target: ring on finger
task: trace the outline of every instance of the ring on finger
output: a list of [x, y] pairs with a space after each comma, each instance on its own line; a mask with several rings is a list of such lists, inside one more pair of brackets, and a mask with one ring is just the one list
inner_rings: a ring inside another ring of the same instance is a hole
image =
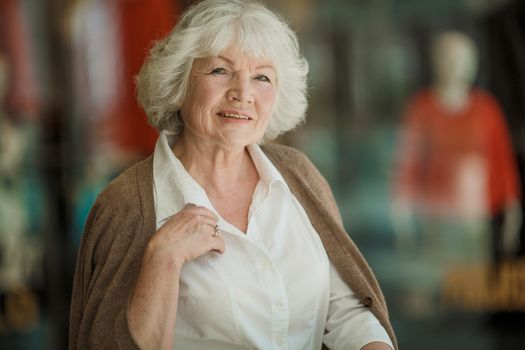
[[214, 225], [213, 229], [214, 231], [212, 235], [213, 237], [214, 235], [214, 237], [219, 235], [220, 234], [220, 230], [218, 225]]

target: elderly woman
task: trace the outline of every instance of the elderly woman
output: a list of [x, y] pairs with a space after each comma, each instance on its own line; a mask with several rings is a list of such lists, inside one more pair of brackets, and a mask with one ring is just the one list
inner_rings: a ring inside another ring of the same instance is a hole
[[336, 205], [327, 183], [305, 156], [291, 148], [263, 143], [296, 126], [304, 117], [306, 106], [306, 77], [309, 66], [299, 53], [296, 37], [284, 21], [259, 3], [236, 0], [212, 0], [199, 2], [186, 11], [173, 31], [153, 48], [138, 77], [138, 98], [160, 135], [153, 155], [120, 175], [98, 198], [89, 216], [78, 257], [71, 308], [70, 348], [215, 349], [319, 349], [325, 346], [331, 349], [389, 349], [397, 347], [384, 298], [371, 270], [344, 230]]

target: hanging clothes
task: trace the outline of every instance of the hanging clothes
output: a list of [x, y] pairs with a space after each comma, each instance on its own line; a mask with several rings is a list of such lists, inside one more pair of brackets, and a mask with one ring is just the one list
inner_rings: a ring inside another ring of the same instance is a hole
[[[442, 107], [435, 92], [431, 90], [425, 90], [415, 95], [409, 103], [403, 132], [396, 183], [396, 194], [418, 204], [418, 208], [424, 215], [459, 217], [472, 214], [494, 215], [502, 211], [507, 204], [520, 198], [520, 189], [515, 158], [505, 121], [498, 103], [491, 95], [475, 87], [470, 93], [468, 105], [459, 111], [451, 112]], [[462, 204], [478, 206], [481, 211], [472, 212]]]
[[82, 120], [79, 124], [85, 123], [91, 134], [87, 139], [96, 148], [98, 144], [109, 144], [115, 153], [140, 158], [152, 152], [157, 136], [156, 131], [148, 125], [145, 113], [136, 102], [134, 78], [138, 73], [153, 42], [165, 36], [173, 26], [179, 10], [173, 0], [116, 0], [112, 1], [90, 0], [80, 0], [76, 2], [72, 23], [72, 35], [76, 92], [76, 113]]
[[154, 40], [158, 40], [167, 34], [174, 25], [179, 11], [173, 0], [121, 0], [116, 2], [120, 20], [120, 31], [122, 38], [121, 55], [122, 59], [123, 79], [124, 92], [118, 104], [117, 111], [109, 121], [110, 134], [114, 135], [114, 139], [118, 146], [125, 151], [143, 156], [152, 153], [158, 133], [148, 125], [145, 114], [136, 102], [134, 78], [138, 73]]
[[0, 54], [5, 55], [7, 59], [8, 69], [8, 93], [6, 99], [6, 110], [17, 118], [26, 117], [32, 117], [37, 116], [42, 104], [41, 95], [35, 70], [35, 63], [32, 59], [35, 55], [27, 15], [23, 10], [21, 1], [17, 0], [4, 0], [0, 2]]

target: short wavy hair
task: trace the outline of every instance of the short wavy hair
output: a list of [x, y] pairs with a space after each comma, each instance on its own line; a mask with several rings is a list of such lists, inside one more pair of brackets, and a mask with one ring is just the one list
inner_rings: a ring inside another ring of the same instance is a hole
[[196, 3], [185, 11], [172, 31], [163, 39], [155, 43], [149, 55], [136, 78], [137, 86], [137, 99], [147, 114], [149, 123], [158, 130], [167, 130], [176, 134], [181, 132], [183, 124], [178, 112], [185, 98], [188, 89], [190, 73], [194, 59], [217, 56], [232, 43], [243, 49], [246, 54], [270, 59], [275, 66], [277, 75], [277, 96], [272, 118], [263, 139], [272, 139], [287, 131], [291, 130], [304, 120], [307, 107], [307, 85], [308, 63], [300, 53], [296, 35], [283, 18], [269, 10], [259, 2], [235, 0], [204, 0]]

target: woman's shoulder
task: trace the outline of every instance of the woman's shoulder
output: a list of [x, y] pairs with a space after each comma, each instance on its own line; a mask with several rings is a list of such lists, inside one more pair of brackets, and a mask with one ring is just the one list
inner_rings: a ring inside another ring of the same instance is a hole
[[98, 196], [90, 212], [85, 224], [81, 248], [91, 252], [98, 261], [104, 261], [112, 250], [114, 256], [119, 256], [135, 237], [141, 237], [135, 233], [151, 226], [154, 209], [151, 178], [152, 170], [151, 158], [147, 158], [127, 169], [113, 180]]
[[152, 176], [152, 158], [149, 157], [129, 167], [111, 181], [102, 191], [98, 196], [95, 202], [95, 207], [108, 208], [115, 208], [129, 207], [135, 204], [140, 204], [142, 198], [148, 191], [141, 190], [151, 186]]
[[287, 182], [294, 181], [298, 181], [303, 184], [307, 184], [317, 191], [329, 191], [329, 186], [326, 180], [320, 172], [307, 156], [302, 152], [295, 148], [274, 143], [269, 143], [262, 146], [262, 149], [285, 178]]
[[270, 157], [272, 161], [285, 164], [289, 167], [293, 167], [299, 165], [314, 166], [303, 152], [293, 147], [275, 143], [271, 143], [266, 143], [261, 147], [265, 154]]
[[318, 205], [323, 205], [328, 209], [338, 223], [342, 226], [342, 220], [336, 202], [329, 184], [320, 172], [304, 153], [292, 147], [272, 143], [270, 144], [265, 144], [262, 149], [270, 159], [282, 175], [292, 191], [297, 197], [303, 206], [309, 207], [307, 203], [311, 203], [311, 198], [318, 198], [313, 207], [318, 207]]

